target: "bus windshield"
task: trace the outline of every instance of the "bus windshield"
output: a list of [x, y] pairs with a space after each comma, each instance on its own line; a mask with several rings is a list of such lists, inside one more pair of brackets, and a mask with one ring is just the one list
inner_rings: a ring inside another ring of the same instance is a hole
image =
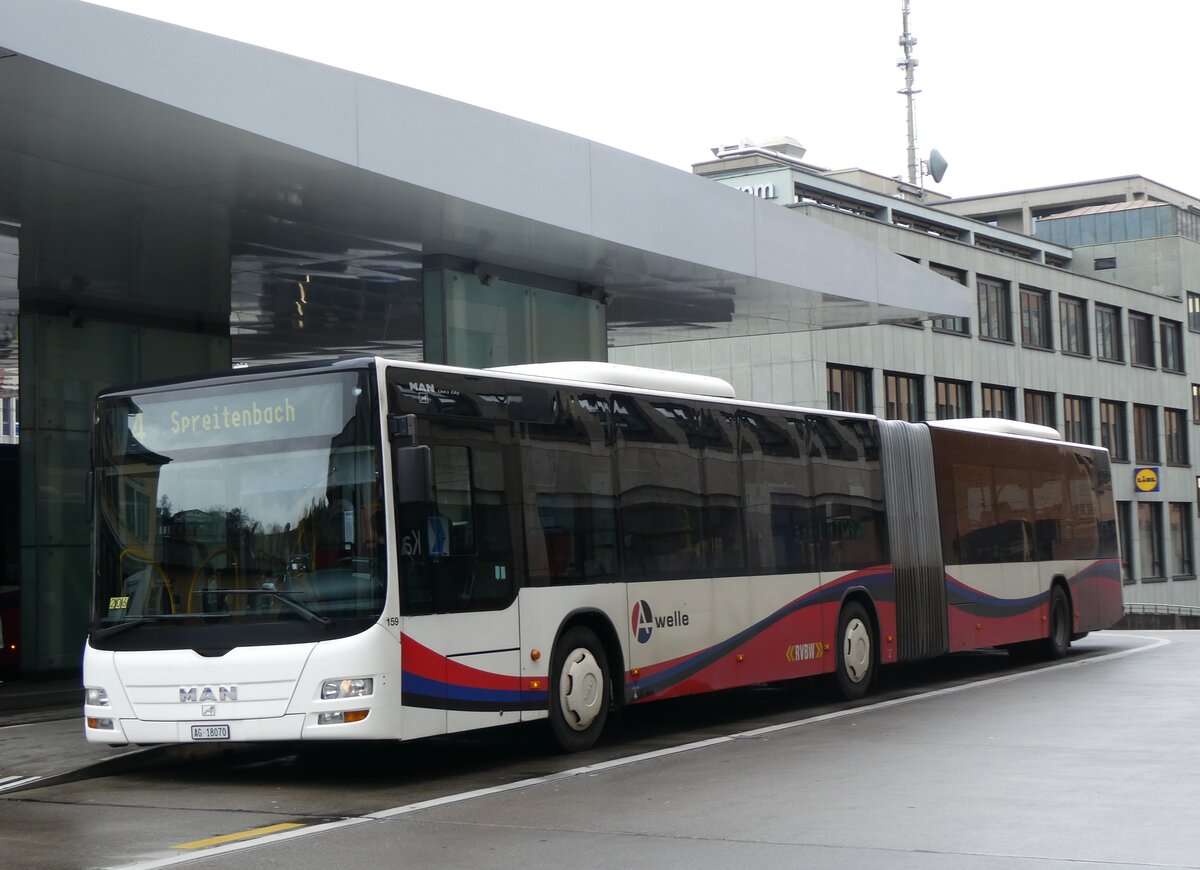
[[382, 503], [375, 417], [367, 371], [313, 374], [102, 397], [98, 405], [95, 438], [96, 533], [92, 644], [104, 649], [193, 647], [228, 648], [236, 645], [293, 642], [355, 632], [377, 619], [384, 604]]

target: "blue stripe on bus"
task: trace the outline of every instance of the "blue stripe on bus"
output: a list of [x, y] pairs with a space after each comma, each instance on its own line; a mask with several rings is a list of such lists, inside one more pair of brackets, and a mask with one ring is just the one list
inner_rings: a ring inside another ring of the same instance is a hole
[[460, 701], [475, 704], [491, 705], [496, 708], [539, 701], [543, 703], [548, 696], [545, 691], [501, 690], [458, 685], [424, 677], [405, 671], [402, 675], [402, 687], [405, 694], [411, 693], [423, 697], [444, 699], [448, 702]]

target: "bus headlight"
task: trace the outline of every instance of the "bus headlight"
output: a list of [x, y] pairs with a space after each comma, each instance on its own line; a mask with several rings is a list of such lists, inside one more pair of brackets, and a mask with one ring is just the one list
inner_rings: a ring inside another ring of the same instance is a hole
[[323, 683], [321, 691], [321, 700], [335, 700], [345, 698], [369, 696], [373, 694], [373, 678], [355, 678], [351, 679], [330, 680]]
[[85, 691], [85, 703], [88, 706], [103, 707], [109, 707], [109, 699], [106, 689], [97, 687], [87, 687]]

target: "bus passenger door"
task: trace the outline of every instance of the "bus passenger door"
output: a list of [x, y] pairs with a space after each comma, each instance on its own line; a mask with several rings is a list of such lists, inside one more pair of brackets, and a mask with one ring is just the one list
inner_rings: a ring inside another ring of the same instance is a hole
[[521, 705], [517, 572], [511, 531], [519, 520], [519, 495], [514, 489], [516, 477], [507, 466], [512, 457], [505, 424], [463, 426], [449, 421], [430, 421], [427, 438], [432, 444], [403, 449], [427, 450], [430, 485], [424, 495], [398, 485], [396, 534], [399, 553], [403, 714], [402, 736], [406, 739], [519, 721]]

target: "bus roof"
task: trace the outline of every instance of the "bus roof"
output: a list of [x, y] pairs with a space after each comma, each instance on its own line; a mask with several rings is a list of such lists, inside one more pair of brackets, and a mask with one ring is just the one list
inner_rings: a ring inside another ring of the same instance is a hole
[[727, 381], [715, 377], [597, 361], [562, 361], [554, 362], [495, 367], [487, 371], [537, 376], [555, 380], [563, 380], [611, 386], [621, 386], [675, 393], [681, 393], [730, 399], [737, 398], [734, 389]]
[[934, 421], [928, 421], [928, 425], [932, 427], [982, 432], [993, 434], [1002, 434], [1039, 439], [1062, 441], [1063, 439], [1056, 429], [1042, 425], [1000, 418], [960, 418]]

